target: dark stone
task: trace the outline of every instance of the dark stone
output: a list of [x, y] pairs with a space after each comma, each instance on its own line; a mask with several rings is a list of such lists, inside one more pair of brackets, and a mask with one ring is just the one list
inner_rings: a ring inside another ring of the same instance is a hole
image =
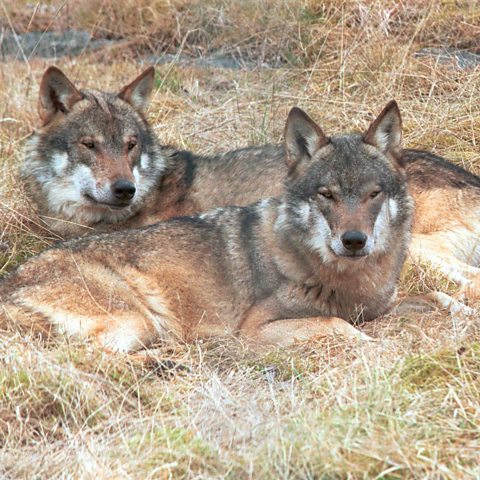
[[98, 40], [92, 39], [91, 34], [85, 31], [73, 30], [68, 30], [64, 32], [29, 32], [21, 34], [15, 34], [11, 33], [0, 36], [0, 52], [2, 57], [11, 56], [20, 59], [29, 58], [35, 56], [46, 58], [55, 58], [65, 56], [77, 56], [84, 52], [98, 49], [114, 43], [109, 40]]

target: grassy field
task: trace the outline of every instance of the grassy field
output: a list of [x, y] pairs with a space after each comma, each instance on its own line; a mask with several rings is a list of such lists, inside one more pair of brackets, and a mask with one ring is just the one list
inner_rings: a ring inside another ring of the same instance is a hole
[[[348, 343], [339, 338], [323, 338], [288, 350], [249, 351], [235, 338], [156, 348], [157, 369], [141, 368], [122, 355], [108, 355], [86, 343], [58, 342], [45, 343], [12, 330], [0, 332], [0, 478], [176, 478], [329, 479], [480, 478], [480, 325], [476, 317], [458, 317], [435, 313], [402, 317], [389, 316], [365, 326], [364, 330], [379, 341], [367, 344]], [[294, 104], [303, 108], [329, 133], [363, 129], [392, 97], [398, 101], [404, 118], [404, 145], [430, 150], [480, 174], [480, 67], [460, 70], [455, 61], [443, 63], [434, 58], [414, 55], [423, 48], [438, 47], [464, 48], [480, 53], [480, 4], [476, 1], [274, 0], [153, 0], [20, 2], [16, 0], [0, 0], [0, 23], [5, 33], [80, 28], [91, 32], [94, 38], [116, 40], [107, 48], [73, 58], [61, 57], [54, 62], [80, 85], [116, 91], [144, 68], [143, 57], [164, 52], [190, 57], [232, 56], [246, 68], [234, 70], [168, 64], [157, 67], [156, 88], [148, 115], [161, 141], [204, 154], [281, 140], [286, 115]], [[30, 229], [36, 217], [15, 177], [25, 139], [38, 123], [36, 108], [39, 79], [52, 60], [25, 57], [0, 61], [0, 276], [50, 243], [53, 235]], [[455, 289], [426, 267], [405, 273], [403, 290]]]

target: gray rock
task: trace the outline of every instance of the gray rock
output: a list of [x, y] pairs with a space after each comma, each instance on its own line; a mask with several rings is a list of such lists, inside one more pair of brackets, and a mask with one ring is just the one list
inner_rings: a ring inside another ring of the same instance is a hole
[[418, 57], [434, 57], [439, 63], [444, 64], [455, 62], [459, 69], [463, 69], [474, 68], [480, 64], [480, 55], [466, 50], [455, 49], [453, 48], [442, 47], [438, 48], [425, 48], [413, 54]]
[[68, 30], [64, 32], [29, 32], [21, 34], [6, 33], [0, 36], [0, 53], [2, 57], [13, 56], [20, 59], [35, 56], [46, 58], [53, 58], [65, 56], [77, 56], [86, 51], [90, 51], [98, 49], [113, 43], [112, 41], [106, 40], [94, 40], [89, 32], [77, 30]]
[[142, 58], [142, 63], [157, 65], [161, 65], [171, 63], [178, 65], [187, 67], [208, 68], [239, 69], [253, 69], [257, 66], [251, 62], [240, 61], [231, 56], [219, 55], [214, 55], [203, 57], [190, 57], [186, 55], [164, 54], [160, 56], [156, 55], [149, 55]]

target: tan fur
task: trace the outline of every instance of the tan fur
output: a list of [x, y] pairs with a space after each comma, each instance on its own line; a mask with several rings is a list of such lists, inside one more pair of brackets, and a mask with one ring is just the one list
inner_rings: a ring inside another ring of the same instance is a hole
[[414, 184], [410, 186], [415, 203], [415, 210], [412, 239], [409, 251], [409, 261], [421, 263], [427, 262], [438, 268], [448, 277], [462, 286], [460, 295], [474, 301], [480, 299], [480, 233], [480, 195], [478, 189], [470, 188], [459, 189], [451, 188], [441, 188], [424, 191]]

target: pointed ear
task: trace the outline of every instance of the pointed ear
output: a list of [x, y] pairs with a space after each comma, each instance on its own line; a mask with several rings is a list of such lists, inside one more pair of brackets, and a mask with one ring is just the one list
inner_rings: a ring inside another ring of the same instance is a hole
[[153, 88], [155, 71], [153, 67], [151, 66], [137, 77], [136, 79], [126, 86], [122, 88], [118, 96], [132, 105], [137, 110], [142, 112], [148, 107], [149, 97]]
[[306, 158], [311, 158], [317, 150], [329, 142], [328, 138], [324, 134], [321, 129], [307, 114], [297, 107], [293, 107], [289, 113], [286, 124], [284, 134], [287, 159], [287, 165], [292, 166]]
[[401, 148], [402, 134], [402, 122], [400, 112], [396, 101], [392, 100], [387, 105], [380, 114], [370, 126], [364, 137], [364, 141], [369, 144], [374, 146], [382, 152], [385, 153], [389, 152], [394, 154], [399, 152]]
[[71, 81], [67, 78], [61, 70], [51, 65], [45, 72], [41, 80], [38, 107], [39, 115], [44, 124], [47, 124], [57, 112], [68, 113], [76, 102], [83, 98], [82, 94], [78, 91]]

